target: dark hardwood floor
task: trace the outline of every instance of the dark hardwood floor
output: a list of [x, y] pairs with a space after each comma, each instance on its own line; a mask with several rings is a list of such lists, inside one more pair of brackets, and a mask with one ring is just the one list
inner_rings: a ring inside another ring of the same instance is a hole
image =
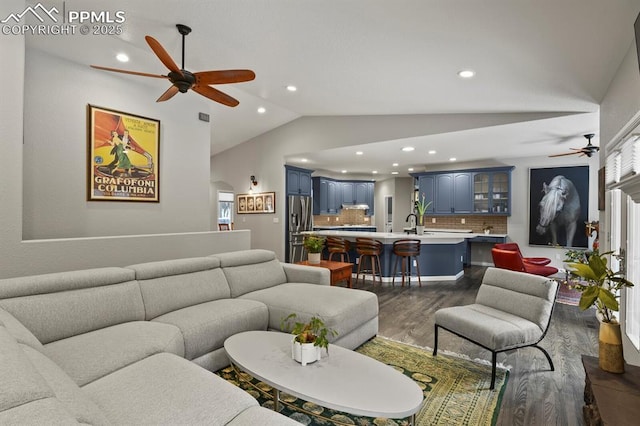
[[[592, 311], [583, 312], [578, 307], [556, 303], [549, 331], [540, 344], [548, 351], [555, 365], [555, 371], [551, 372], [542, 352], [532, 347], [498, 354], [498, 362], [510, 367], [510, 373], [497, 424], [503, 426], [526, 425], [583, 425], [582, 412], [585, 374], [581, 363], [581, 354], [597, 356], [598, 345], [597, 322]], [[412, 286], [401, 288], [397, 281], [395, 287], [359, 283], [359, 287], [375, 292], [379, 298], [380, 309], [379, 322], [379, 335], [418, 346], [433, 348], [434, 328], [434, 314], [440, 308], [473, 303], [486, 267], [473, 266], [466, 269], [464, 277], [457, 281], [424, 282], [421, 288], [412, 279]], [[491, 353], [446, 331], [440, 331], [439, 350], [446, 350], [490, 361]]]

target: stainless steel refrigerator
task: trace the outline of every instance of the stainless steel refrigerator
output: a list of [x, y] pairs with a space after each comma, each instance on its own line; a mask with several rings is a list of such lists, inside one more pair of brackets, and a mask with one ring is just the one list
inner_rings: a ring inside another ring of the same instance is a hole
[[305, 251], [302, 243], [303, 239], [302, 231], [313, 231], [312, 201], [312, 197], [306, 196], [288, 196], [287, 209], [288, 224], [287, 229], [288, 240], [286, 258], [289, 263], [294, 263], [305, 259]]

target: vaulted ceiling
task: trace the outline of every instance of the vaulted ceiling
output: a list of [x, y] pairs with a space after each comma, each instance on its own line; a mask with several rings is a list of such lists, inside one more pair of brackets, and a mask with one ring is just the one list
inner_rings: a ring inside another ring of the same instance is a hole
[[[640, 9], [639, 0], [448, 0], [266, 0], [174, 0], [161, 2], [149, 0], [92, 2], [65, 0], [66, 10], [80, 9], [125, 11], [124, 33], [117, 36], [28, 37], [28, 45], [83, 64], [95, 64], [152, 73], [167, 73], [165, 68], [152, 53], [143, 37], [152, 34], [180, 64], [181, 39], [174, 25], [180, 22], [194, 29], [187, 39], [186, 68], [192, 71], [244, 68], [253, 69], [258, 77], [252, 82], [217, 87], [241, 101], [235, 109], [211, 103], [212, 129], [212, 155], [303, 116], [431, 115], [438, 114], [493, 115], [522, 114], [523, 120], [495, 119], [492, 125], [469, 128], [461, 123], [459, 131], [405, 138], [390, 138], [365, 146], [350, 146], [316, 154], [301, 146], [301, 151], [316, 167], [337, 171], [353, 163], [343, 161], [358, 150], [364, 151], [361, 172], [390, 169], [390, 158], [401, 146], [413, 145], [421, 154], [431, 148], [438, 154], [415, 157], [404, 165], [447, 161], [451, 156], [463, 161], [487, 158], [557, 154], [585, 144], [584, 133], [597, 133], [593, 143], [598, 144], [598, 108], [613, 76], [634, 40], [633, 23]], [[114, 74], [113, 78], [128, 78], [157, 88], [158, 96], [167, 88], [165, 81]], [[126, 65], [116, 62], [115, 54], [125, 51], [131, 59]], [[475, 77], [462, 80], [457, 72], [468, 69], [475, 71]], [[40, 1], [45, 5], [61, 6], [59, 1]], [[288, 84], [297, 86], [296, 92], [287, 91]], [[195, 92], [179, 96], [198, 96]]]

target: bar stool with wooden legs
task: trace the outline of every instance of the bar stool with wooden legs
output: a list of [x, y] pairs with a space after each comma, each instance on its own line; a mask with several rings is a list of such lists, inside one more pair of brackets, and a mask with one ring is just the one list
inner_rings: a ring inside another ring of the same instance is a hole
[[[371, 271], [373, 283], [375, 286], [376, 276], [376, 266], [377, 268], [377, 274], [379, 278], [380, 284], [382, 284], [380, 259], [380, 255], [383, 249], [383, 245], [380, 241], [368, 238], [356, 238], [356, 251], [359, 256], [356, 280], [356, 286], [362, 269], [363, 276], [363, 285], [365, 281], [363, 273]], [[370, 270], [363, 269], [363, 265], [368, 258]]]
[[327, 260], [333, 260], [334, 255], [338, 255], [341, 262], [345, 262], [350, 263], [350, 257], [349, 255], [350, 245], [349, 241], [343, 238], [337, 237], [326, 237], [326, 244], [328, 252]]
[[420, 245], [420, 240], [413, 239], [396, 240], [393, 245], [393, 252], [396, 257], [394, 264], [392, 281], [392, 285], [395, 285], [395, 280], [398, 261], [401, 261], [402, 286], [404, 287], [405, 283], [405, 277], [408, 277], [408, 285], [411, 286], [411, 262], [413, 257], [415, 260], [416, 269], [419, 285], [421, 288], [421, 282], [419, 265]]

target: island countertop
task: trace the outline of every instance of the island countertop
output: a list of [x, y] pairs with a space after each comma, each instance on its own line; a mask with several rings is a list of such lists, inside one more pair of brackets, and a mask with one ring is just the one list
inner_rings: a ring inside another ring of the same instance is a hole
[[326, 236], [332, 236], [341, 237], [354, 242], [356, 238], [370, 238], [378, 240], [384, 244], [391, 244], [395, 241], [405, 239], [419, 239], [422, 244], [455, 244], [463, 242], [468, 239], [472, 239], [476, 237], [487, 237], [506, 238], [506, 234], [463, 233], [455, 232], [427, 232], [422, 235], [399, 233], [371, 232], [336, 230], [320, 230], [316, 231], [307, 231], [304, 233]]

